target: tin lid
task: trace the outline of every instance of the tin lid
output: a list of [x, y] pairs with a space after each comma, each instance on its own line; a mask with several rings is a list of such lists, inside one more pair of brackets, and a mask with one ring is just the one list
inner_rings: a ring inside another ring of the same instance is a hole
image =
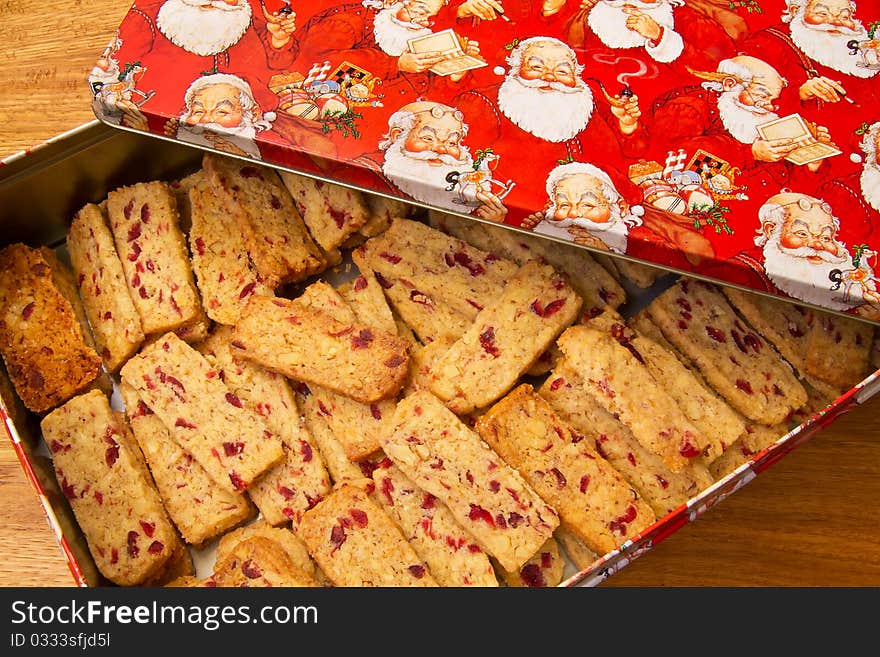
[[89, 76], [96, 115], [108, 124], [142, 130], [207, 149], [245, 157], [480, 220], [500, 222], [547, 237], [880, 322], [875, 225], [880, 226], [880, 169], [876, 160], [880, 126], [880, 4], [832, 0], [819, 4], [794, 0], [594, 0], [366, 0], [355, 2], [260, 0], [137, 0]]

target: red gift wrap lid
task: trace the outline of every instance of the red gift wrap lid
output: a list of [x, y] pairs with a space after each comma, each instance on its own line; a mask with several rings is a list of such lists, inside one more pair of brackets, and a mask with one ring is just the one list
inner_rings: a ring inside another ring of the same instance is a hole
[[137, 0], [89, 75], [96, 115], [106, 123], [136, 129], [484, 221], [490, 221], [717, 281], [880, 322], [880, 286], [877, 278], [880, 214], [880, 103], [880, 4], [861, 0], [365, 0], [361, 2], [214, 0]]

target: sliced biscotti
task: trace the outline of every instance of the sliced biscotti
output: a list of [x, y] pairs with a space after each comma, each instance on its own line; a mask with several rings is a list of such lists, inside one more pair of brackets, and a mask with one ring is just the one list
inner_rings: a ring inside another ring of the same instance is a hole
[[788, 427], [785, 423], [773, 426], [767, 426], [754, 423], [748, 423], [742, 435], [722, 456], [710, 465], [710, 471], [714, 478], [719, 479], [725, 476], [743, 464], [749, 461], [757, 454], [784, 436], [788, 431]]
[[794, 410], [802, 406], [807, 401], [807, 393], [796, 377], [792, 369], [764, 339], [742, 321], [716, 286], [704, 282], [681, 278], [647, 306], [652, 318], [668, 341], [693, 364], [707, 382], [735, 409], [751, 420], [767, 425], [779, 424]]
[[224, 534], [217, 543], [215, 562], [219, 564], [227, 559], [239, 543], [254, 536], [261, 536], [280, 545], [290, 559], [293, 565], [300, 573], [300, 578], [312, 585], [325, 585], [326, 579], [309, 554], [304, 542], [290, 529], [281, 527], [274, 527], [262, 520], [258, 520], [249, 524]]
[[614, 323], [611, 328], [611, 335], [630, 351], [646, 368], [656, 380], [676, 402], [685, 415], [699, 431], [699, 435], [706, 439], [706, 443], [697, 445], [706, 463], [710, 463], [720, 456], [745, 430], [745, 424], [741, 415], [735, 411], [712, 390], [705, 385], [700, 378], [678, 359], [676, 355], [659, 344], [634, 332], [623, 323]]
[[751, 294], [735, 288], [721, 287], [723, 292], [734, 309], [795, 368], [797, 374], [808, 393], [811, 387], [832, 399], [840, 395], [845, 388], [833, 385], [814, 376], [808, 370], [808, 361], [811, 350], [809, 344], [815, 322], [825, 314], [784, 300], [763, 295]]
[[394, 396], [402, 387], [408, 364], [408, 344], [399, 337], [375, 330], [362, 324], [338, 322], [327, 313], [313, 309], [295, 300], [276, 298], [252, 297], [244, 315], [235, 327], [232, 342], [234, 356], [252, 361], [297, 380], [317, 384], [367, 404]]
[[363, 227], [370, 215], [364, 196], [361, 192], [339, 185], [326, 182], [286, 171], [279, 171], [282, 182], [290, 193], [302, 218], [315, 242], [326, 251], [337, 249], [353, 234]]
[[438, 340], [445, 341], [453, 341], [459, 338], [473, 322], [471, 318], [453, 309], [447, 304], [420, 290], [407, 279], [397, 279], [386, 277], [377, 272], [376, 277], [382, 287], [389, 302], [403, 323], [412, 331], [419, 341], [425, 344]]
[[299, 532], [312, 556], [334, 585], [355, 587], [438, 586], [425, 564], [406, 540], [400, 530], [381, 508], [368, 497], [364, 490], [348, 484], [342, 484], [320, 503], [305, 513]]
[[507, 571], [499, 566], [498, 570], [507, 586], [514, 587], [545, 588], [558, 586], [562, 582], [565, 564], [559, 545], [554, 538], [550, 538], [525, 564], [516, 571]]
[[192, 226], [188, 235], [193, 268], [206, 312], [210, 318], [221, 324], [232, 325], [238, 321], [251, 295], [274, 296], [273, 290], [263, 282], [247, 251], [245, 241], [233, 216], [228, 211], [226, 201], [217, 195], [209, 180], [203, 178], [189, 190]]
[[314, 580], [304, 575], [292, 561], [283, 547], [277, 542], [260, 535], [254, 535], [241, 541], [234, 546], [224, 560], [216, 562], [212, 577], [215, 586], [220, 587], [313, 587], [317, 586]]
[[368, 238], [380, 234], [389, 228], [394, 217], [408, 218], [413, 214], [415, 206], [401, 200], [375, 194], [366, 194], [365, 199], [370, 215], [367, 221], [358, 231], [361, 235]]
[[218, 196], [226, 202], [227, 210], [233, 218], [244, 240], [248, 253], [263, 283], [272, 290], [285, 283], [298, 282], [326, 268], [325, 258], [308, 233], [289, 193], [274, 170], [259, 165], [207, 153], [203, 159], [203, 166]]
[[606, 410], [628, 426], [633, 434], [644, 447], [658, 455], [673, 472], [680, 472], [703, 453], [701, 447], [709, 442], [687, 418], [674, 400], [630, 351], [607, 333], [579, 324], [568, 329], [557, 341], [567, 361], [583, 378], [584, 386]]
[[866, 322], [817, 311], [813, 314], [814, 320], [807, 336], [805, 368], [807, 374], [825, 383], [843, 390], [853, 387], [865, 378], [869, 372], [869, 364], [874, 328]]
[[564, 527], [559, 527], [554, 534], [557, 543], [561, 549], [578, 570], [584, 570], [590, 567], [599, 557], [591, 550], [573, 533], [568, 530]]
[[[322, 425], [322, 433], [329, 432], [341, 446], [347, 459], [356, 462], [366, 458], [380, 449], [380, 437], [395, 407], [395, 399], [384, 399], [366, 404], [319, 385], [312, 385], [308, 387], [309, 393], [301, 397], [300, 408], [312, 423]], [[296, 302], [324, 312], [341, 323], [350, 323], [357, 320], [354, 311], [332, 287], [320, 280], [307, 287]]]
[[0, 250], [0, 349], [12, 384], [27, 408], [36, 413], [43, 413], [70, 399], [96, 382], [102, 374], [101, 359], [90, 344], [91, 336], [84, 332], [75, 308], [78, 298], [70, 299], [56, 283], [52, 270], [57, 261], [47, 259], [47, 249], [35, 249], [17, 242]]
[[410, 366], [410, 371], [402, 394], [405, 396], [422, 389], [428, 390], [432, 379], [433, 368], [437, 362], [452, 345], [453, 341], [436, 340], [427, 344], [415, 346], [411, 351]]
[[387, 231], [369, 240], [359, 248], [365, 260], [374, 271], [389, 280], [400, 281], [413, 290], [467, 318], [473, 319], [481, 309], [491, 304], [504, 286], [517, 271], [517, 264], [476, 248], [461, 240], [445, 234], [418, 221], [397, 218]]
[[814, 310], [777, 298], [750, 293], [739, 289], [724, 286], [720, 288], [734, 309], [769, 342], [778, 350], [780, 354], [802, 374], [805, 374], [806, 339], [813, 321]]
[[303, 421], [318, 448], [321, 457], [334, 484], [342, 482], [353, 482], [362, 487], [367, 482], [372, 487], [372, 482], [365, 479], [366, 475], [362, 470], [361, 466], [348, 457], [343, 443], [334, 431], [328, 420], [328, 415], [322, 412], [319, 403], [310, 401], [312, 391], [310, 387], [301, 382], [294, 385], [298, 408], [302, 414]]
[[248, 494], [258, 507], [264, 519], [273, 526], [291, 522], [297, 526], [303, 512], [312, 506], [331, 490], [326, 470], [312, 438], [301, 418], [290, 384], [283, 376], [247, 361], [234, 358], [231, 352], [232, 327], [217, 327], [208, 339], [197, 345], [197, 349], [219, 373], [229, 390], [249, 409], [261, 417], [269, 429], [281, 440], [285, 456], [283, 460], [257, 479], [248, 490]]
[[357, 463], [381, 450], [381, 439], [394, 412], [396, 404], [393, 399], [379, 400], [369, 404], [365, 404], [333, 391], [319, 386], [310, 386], [311, 394], [302, 397], [301, 406], [304, 414], [323, 424], [341, 445], [347, 459]]
[[582, 435], [572, 430], [553, 410], [549, 403], [527, 384], [521, 384], [477, 419], [476, 429], [482, 439], [519, 473], [545, 501], [558, 512], [562, 525], [574, 533], [594, 551], [601, 554], [609, 552], [654, 522], [655, 516], [652, 509], [614, 468], [589, 446]]
[[135, 585], [143, 582], [163, 569], [179, 543], [176, 532], [164, 509], [160, 496], [142, 462], [138, 447], [130, 437], [122, 415], [113, 411], [106, 396], [99, 391], [92, 391], [72, 399], [45, 417], [41, 423], [44, 439], [49, 447], [56, 476], [82, 530], [99, 571], [108, 579], [119, 585]]
[[182, 540], [177, 540], [171, 556], [163, 568], [156, 574], [150, 578], [144, 581], [141, 585], [150, 587], [159, 586], [165, 586], [171, 582], [180, 580], [180, 579], [195, 576], [195, 566], [192, 556], [188, 547]]
[[201, 310], [199, 294], [195, 284], [184, 236], [179, 226], [179, 216], [174, 196], [168, 184], [159, 180], [120, 188], [110, 192], [107, 198], [107, 212], [116, 247], [134, 305], [140, 317], [143, 330], [146, 335], [174, 330], [192, 323], [198, 319]]
[[384, 452], [416, 485], [435, 496], [448, 507], [459, 524], [473, 536], [481, 547], [507, 570], [517, 570], [543, 545], [559, 524], [559, 519], [554, 509], [545, 503], [520, 475], [458, 418], [438, 399], [425, 390], [406, 397], [398, 403], [392, 427], [383, 443]]
[[525, 233], [449, 215], [432, 212], [430, 217], [437, 227], [484, 251], [496, 253], [521, 265], [531, 259], [543, 259], [568, 276], [571, 285], [584, 300], [584, 308], [603, 307], [619, 308], [626, 300], [626, 292], [619, 282], [584, 249], [530, 235]]
[[586, 387], [580, 373], [563, 358], [538, 391], [574, 430], [582, 434], [593, 449], [610, 463], [651, 506], [658, 518], [682, 504], [712, 483], [712, 477], [702, 462], [696, 462], [676, 473], [667, 466], [661, 457], [640, 443], [629, 428], [606, 410]]
[[259, 415], [244, 406], [243, 402], [221, 381], [218, 373], [199, 352], [172, 333], [168, 333], [160, 340], [144, 348], [141, 353], [129, 360], [121, 371], [122, 381], [132, 386], [143, 401], [159, 417], [182, 448], [193, 456], [217, 484], [230, 492], [243, 492], [261, 475], [285, 458], [281, 441], [267, 426]]
[[190, 195], [190, 190], [197, 185], [201, 184], [206, 178], [206, 172], [201, 168], [196, 171], [179, 179], [170, 182], [169, 186], [176, 200], [179, 216], [179, 224], [181, 229], [184, 233], [188, 233], [192, 225], [192, 221]]
[[493, 568], [487, 555], [467, 532], [455, 520], [448, 508], [434, 496], [421, 489], [388, 459], [384, 459], [372, 473], [376, 488], [376, 495], [386, 512], [395, 522], [441, 586], [499, 586]]
[[143, 401], [129, 384], [122, 382], [120, 389], [131, 430], [143, 454], [167, 512], [187, 544], [199, 545], [254, 517], [258, 511], [243, 494], [231, 492], [217, 485], [200, 464], [174, 440], [166, 426]]
[[116, 372], [123, 362], [139, 349], [144, 339], [141, 321], [132, 301], [115, 245], [106, 217], [98, 205], [88, 204], [79, 210], [73, 220], [67, 234], [66, 245], [80, 294], [97, 347], [106, 369], [110, 372]]
[[516, 382], [550, 346], [561, 332], [577, 318], [582, 302], [563, 276], [550, 266], [536, 261], [530, 261], [521, 267], [501, 292], [496, 292], [497, 300], [482, 311], [461, 338], [438, 360], [433, 369], [430, 390], [456, 413], [466, 413], [487, 406], [511, 389]]
[[353, 261], [358, 268], [359, 274], [356, 278], [340, 286], [336, 289], [352, 310], [359, 321], [373, 327], [393, 334], [398, 331], [396, 321], [380, 284], [375, 274], [368, 264], [360, 251], [354, 250], [351, 255]]

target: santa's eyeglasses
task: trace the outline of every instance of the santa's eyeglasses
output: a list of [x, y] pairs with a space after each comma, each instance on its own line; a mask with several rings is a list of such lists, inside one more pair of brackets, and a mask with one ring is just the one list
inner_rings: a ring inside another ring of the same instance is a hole
[[803, 197], [797, 200], [782, 204], [780, 204], [780, 207], [784, 207], [797, 204], [799, 208], [805, 212], [809, 211], [814, 207], [819, 206], [826, 214], [834, 216], [832, 208], [828, 202], [823, 200], [816, 200]]
[[435, 106], [431, 108], [412, 112], [413, 115], [417, 115], [425, 113], [430, 113], [433, 118], [440, 119], [449, 114], [450, 114], [458, 121], [462, 123], [464, 122], [464, 115], [460, 110], [453, 108], [444, 108], [440, 106]]

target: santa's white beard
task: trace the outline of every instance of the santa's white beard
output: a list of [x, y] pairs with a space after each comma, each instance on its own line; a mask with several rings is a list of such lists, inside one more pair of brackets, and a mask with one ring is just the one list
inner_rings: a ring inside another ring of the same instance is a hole
[[[509, 74], [499, 88], [498, 99], [499, 108], [511, 121], [524, 130], [542, 139], [552, 142], [562, 142], [574, 137], [586, 127], [594, 108], [592, 91], [580, 80], [577, 87], [566, 87], [556, 82], [548, 83], [541, 80], [524, 80], [515, 74]], [[542, 91], [537, 87], [550, 85], [555, 90], [550, 92]]]
[[374, 19], [374, 36], [377, 44], [381, 50], [387, 54], [396, 57], [408, 51], [407, 41], [414, 38], [431, 34], [430, 28], [398, 20], [395, 15], [402, 5], [397, 4], [389, 8], [378, 12]]
[[867, 202], [876, 210], [880, 213], [880, 167], [876, 164], [866, 164], [863, 169], [860, 179], [862, 193]]
[[[780, 244], [777, 236], [772, 236], [763, 247], [765, 272], [777, 288], [791, 296], [805, 302], [837, 310], [845, 310], [859, 304], [863, 301], [859, 290], [851, 290], [854, 297], [848, 301], [843, 301], [844, 293], [842, 289], [834, 291], [830, 289], [834, 283], [829, 276], [832, 270], [844, 270], [852, 268], [851, 261], [845, 249], [841, 247], [839, 256], [805, 247], [798, 249], [788, 249]], [[822, 262], [814, 263], [807, 260], [806, 255], [815, 255], [823, 258]]]
[[201, 10], [199, 5], [210, 4], [205, 0], [194, 7], [183, 0], [168, 0], [162, 5], [157, 18], [157, 24], [161, 32], [173, 43], [187, 51], [202, 56], [211, 56], [227, 49], [238, 42], [250, 25], [252, 11], [248, 2], [242, 2], [238, 6], [230, 7], [221, 1], [211, 3], [213, 8], [209, 10]]
[[[427, 151], [416, 154], [408, 154], [401, 145], [406, 135], [402, 136], [386, 150], [383, 167], [383, 172], [396, 187], [406, 194], [419, 202], [452, 210], [462, 211], [463, 205], [453, 202], [458, 193], [445, 190], [450, 184], [445, 177], [452, 172], [465, 172], [473, 169], [473, 160], [466, 150], [462, 151], [462, 156], [458, 159], [446, 154], [442, 155]], [[427, 158], [444, 160], [442, 164], [432, 164], [426, 161]]]
[[673, 8], [665, 2], [661, 4], [650, 3], [646, 5], [636, 0], [614, 0], [610, 2], [603, 0], [593, 7], [588, 16], [588, 22], [589, 26], [599, 39], [607, 46], [613, 48], [627, 48], [644, 46], [646, 41], [645, 37], [626, 27], [626, 20], [628, 16], [622, 9], [624, 5], [632, 5], [654, 20], [661, 26], [669, 30], [674, 30]]
[[[819, 63], [840, 72], [862, 78], [868, 78], [874, 76], [878, 71], [856, 65], [859, 57], [849, 54], [850, 50], [846, 45], [849, 40], [864, 40], [868, 38], [867, 31], [861, 22], [855, 20], [856, 29], [852, 30], [842, 27], [828, 26], [824, 29], [817, 26], [808, 26], [803, 19], [803, 9], [791, 20], [790, 27], [792, 40], [805, 55]], [[826, 29], [837, 29], [843, 32], [838, 34], [829, 34]]]
[[545, 219], [535, 226], [534, 231], [546, 235], [572, 240], [574, 236], [567, 230], [571, 227], [583, 228], [594, 237], [601, 241], [614, 252], [622, 254], [626, 252], [629, 227], [622, 218], [612, 219], [606, 222], [595, 222], [587, 218], [581, 217], [569, 218], [558, 220], [553, 217], [556, 208], [552, 207], [545, 213]]
[[246, 124], [233, 128], [228, 128], [216, 123], [211, 123], [191, 125], [185, 122], [182, 116], [177, 133], [177, 138], [182, 141], [210, 148], [217, 149], [217, 144], [209, 139], [205, 133], [211, 133], [219, 135], [223, 140], [230, 142], [255, 159], [261, 159], [261, 154], [255, 140], [257, 129], [252, 125]]
[[756, 107], [742, 105], [737, 98], [742, 89], [740, 84], [732, 90], [722, 93], [719, 97], [717, 102], [720, 119], [732, 137], [745, 144], [751, 144], [759, 138], [756, 126], [778, 118], [778, 114]]

